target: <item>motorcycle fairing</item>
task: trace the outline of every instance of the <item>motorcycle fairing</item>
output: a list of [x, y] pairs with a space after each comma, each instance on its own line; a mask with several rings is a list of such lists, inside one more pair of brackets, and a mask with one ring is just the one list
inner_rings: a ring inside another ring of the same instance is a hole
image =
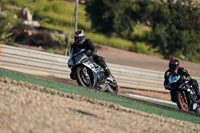
[[101, 66], [100, 66], [95, 63], [93, 63], [88, 60], [89, 61], [83, 62], [81, 63], [92, 71], [93, 76], [94, 80], [93, 78], [94, 85], [93, 83], [93, 88], [96, 88], [98, 79], [99, 79], [99, 73], [103, 71]]
[[176, 75], [172, 74], [169, 78], [169, 81], [172, 85], [172, 83], [176, 83], [180, 78], [180, 75]]

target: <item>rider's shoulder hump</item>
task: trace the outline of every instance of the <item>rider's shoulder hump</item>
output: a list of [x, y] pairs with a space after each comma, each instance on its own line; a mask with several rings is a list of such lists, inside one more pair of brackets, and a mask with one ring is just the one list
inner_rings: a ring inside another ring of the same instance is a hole
[[179, 70], [183, 71], [187, 71], [185, 68], [181, 67], [179, 67]]

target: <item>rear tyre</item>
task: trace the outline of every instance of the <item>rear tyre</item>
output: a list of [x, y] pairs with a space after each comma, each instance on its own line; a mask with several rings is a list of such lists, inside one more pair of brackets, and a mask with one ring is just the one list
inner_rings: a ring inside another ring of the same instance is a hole
[[194, 112], [199, 113], [200, 113], [200, 104], [198, 104], [198, 107], [196, 111]]
[[200, 103], [196, 103], [198, 104], [198, 107], [196, 111], [198, 113], [200, 113]]
[[179, 109], [186, 111], [189, 111], [189, 107], [187, 103], [189, 102], [185, 101], [183, 94], [181, 92], [177, 91], [176, 94], [177, 101], [176, 99], [177, 103], [177, 105]]
[[83, 66], [78, 66], [75, 70], [75, 74], [77, 82], [80, 86], [92, 88], [92, 84], [93, 86], [92, 82], [92, 78], [88, 68], [84, 66], [82, 67]]

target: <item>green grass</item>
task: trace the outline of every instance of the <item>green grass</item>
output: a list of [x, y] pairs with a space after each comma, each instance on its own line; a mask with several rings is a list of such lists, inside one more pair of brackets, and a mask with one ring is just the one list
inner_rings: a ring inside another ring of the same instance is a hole
[[86, 96], [94, 99], [103, 100], [115, 103], [125, 107], [131, 108], [150, 113], [155, 114], [166, 117], [174, 118], [180, 120], [188, 121], [193, 123], [200, 124], [199, 117], [193, 116], [189, 114], [186, 114], [181, 112], [177, 112], [166, 110], [162, 108], [152, 106], [146, 103], [141, 102], [137, 101], [127, 98], [115, 95], [112, 95], [108, 93], [105, 93], [94, 90], [72, 85], [61, 83], [54, 81], [48, 80], [44, 78], [41, 78], [36, 76], [25, 74], [18, 72], [9, 70], [2, 68], [0, 68], [0, 77], [7, 77], [15, 80], [28, 82], [34, 84], [40, 85], [46, 87], [47, 87], [60, 91], [73, 94], [77, 94], [82, 96]]

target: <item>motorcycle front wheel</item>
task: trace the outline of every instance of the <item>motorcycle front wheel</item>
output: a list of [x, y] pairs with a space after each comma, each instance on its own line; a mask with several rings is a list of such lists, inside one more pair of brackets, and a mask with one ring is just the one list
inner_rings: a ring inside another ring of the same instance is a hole
[[92, 88], [92, 79], [90, 75], [91, 75], [87, 67], [82, 66], [78, 66], [75, 70], [75, 74], [77, 82], [80, 86]]
[[176, 94], [177, 101], [176, 99], [177, 103], [177, 105], [179, 109], [186, 111], [189, 111], [189, 108], [188, 103], [186, 98], [185, 100], [183, 93], [179, 91], [177, 91]]
[[[176, 94], [177, 98], [177, 104], [178, 108], [185, 111], [189, 111], [189, 107], [188, 102], [186, 98], [184, 98], [184, 96], [182, 92], [177, 92], [177, 96]], [[197, 106], [198, 106], [196, 110], [193, 110], [197, 113], [200, 113], [200, 103], [198, 103]]]

